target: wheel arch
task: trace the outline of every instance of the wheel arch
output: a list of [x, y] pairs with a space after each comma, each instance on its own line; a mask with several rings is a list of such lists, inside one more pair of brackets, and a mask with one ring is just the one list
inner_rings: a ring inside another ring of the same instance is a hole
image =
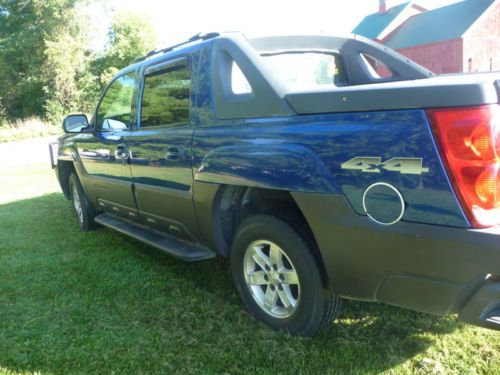
[[233, 237], [238, 227], [243, 220], [250, 215], [263, 214], [276, 217], [284, 221], [289, 225], [302, 237], [311, 244], [312, 255], [321, 271], [321, 277], [325, 286], [329, 285], [329, 280], [325, 265], [317, 242], [309, 224], [290, 191], [235, 185], [218, 185], [197, 183], [203, 185], [210, 185], [212, 200], [210, 205], [210, 215], [200, 213], [199, 208], [206, 210], [208, 205], [197, 204], [198, 220], [202, 215], [205, 219], [210, 218], [210, 223], [200, 223], [200, 231], [209, 239], [209, 245], [221, 255], [227, 258], [230, 254], [230, 248]]
[[69, 201], [70, 195], [69, 178], [72, 172], [76, 174], [76, 170], [74, 165], [72, 161], [59, 160], [57, 166], [57, 175], [60, 186], [64, 195]]

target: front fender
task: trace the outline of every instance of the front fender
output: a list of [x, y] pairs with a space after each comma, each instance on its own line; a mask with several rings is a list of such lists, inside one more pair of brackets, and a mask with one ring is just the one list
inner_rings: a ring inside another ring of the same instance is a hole
[[57, 157], [59, 161], [68, 161], [75, 162], [78, 158], [78, 154], [76, 146], [74, 140], [77, 135], [71, 134], [65, 134], [58, 139], [58, 153]]
[[336, 185], [333, 177], [324, 164], [312, 151], [302, 145], [290, 144], [271, 145], [267, 144], [244, 145], [220, 147], [209, 152], [202, 160], [199, 167], [194, 172], [195, 181], [223, 184], [307, 192], [326, 193], [339, 193], [341, 189]]

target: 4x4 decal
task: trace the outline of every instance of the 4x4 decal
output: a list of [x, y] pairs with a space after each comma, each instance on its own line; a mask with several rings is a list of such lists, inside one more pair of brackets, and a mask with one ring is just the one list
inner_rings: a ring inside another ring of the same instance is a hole
[[358, 170], [362, 172], [373, 173], [379, 173], [383, 170], [402, 173], [403, 174], [414, 174], [418, 175], [429, 172], [429, 168], [423, 166], [422, 158], [414, 158], [398, 157], [382, 162], [382, 157], [356, 157], [341, 164], [341, 169], [354, 170]]

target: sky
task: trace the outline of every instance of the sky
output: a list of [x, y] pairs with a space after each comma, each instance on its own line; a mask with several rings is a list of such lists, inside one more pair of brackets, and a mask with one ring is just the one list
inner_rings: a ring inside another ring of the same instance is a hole
[[[108, 0], [108, 12], [100, 15], [96, 45], [105, 39], [107, 25], [109, 25], [110, 13], [121, 11], [129, 11], [143, 14], [152, 24], [159, 36], [159, 46], [174, 44], [200, 32], [223, 31], [241, 31], [249, 36], [284, 34], [323, 34], [344, 35], [349, 33], [366, 15], [378, 11], [379, 0], [240, 0], [122, 0]], [[416, 3], [428, 9], [432, 9], [454, 3], [458, 0], [417, 0]], [[388, 7], [405, 2], [386, 0]]]

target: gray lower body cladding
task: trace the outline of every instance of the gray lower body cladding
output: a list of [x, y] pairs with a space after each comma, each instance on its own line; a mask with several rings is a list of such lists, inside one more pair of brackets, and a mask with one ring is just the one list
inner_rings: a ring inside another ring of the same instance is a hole
[[[479, 325], [490, 312], [500, 308], [500, 289], [497, 285], [500, 273], [500, 227], [484, 230], [476, 230], [402, 222], [389, 226], [381, 226], [354, 212], [344, 197], [339, 195], [291, 193], [301, 209], [314, 234], [325, 264], [331, 287], [343, 297], [363, 300], [378, 301], [416, 310], [440, 315], [459, 312], [462, 319]], [[500, 329], [500, 324], [494, 324], [490, 327]]]

